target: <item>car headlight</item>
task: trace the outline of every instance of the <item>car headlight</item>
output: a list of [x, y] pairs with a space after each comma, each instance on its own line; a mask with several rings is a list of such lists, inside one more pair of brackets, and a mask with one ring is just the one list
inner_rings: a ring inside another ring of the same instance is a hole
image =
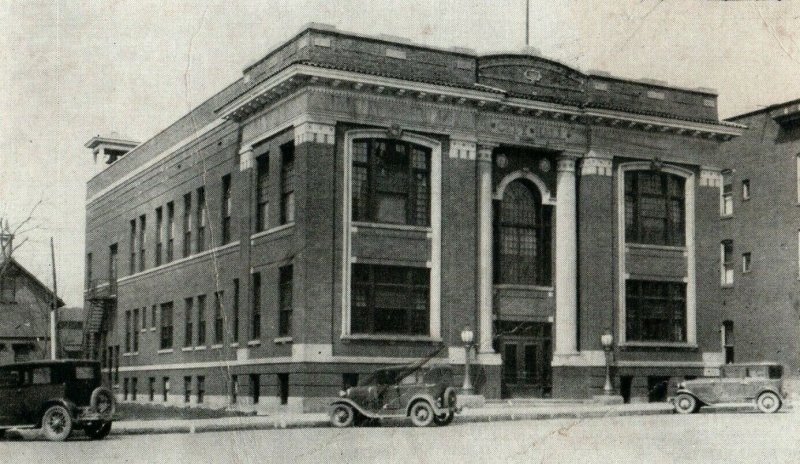
[[342, 397], [346, 396], [347, 392], [346, 390], [340, 390], [339, 395], [341, 397]]
[[677, 384], [677, 388], [679, 389], [683, 389], [685, 388], [685, 384], [684, 382], [680, 382]]

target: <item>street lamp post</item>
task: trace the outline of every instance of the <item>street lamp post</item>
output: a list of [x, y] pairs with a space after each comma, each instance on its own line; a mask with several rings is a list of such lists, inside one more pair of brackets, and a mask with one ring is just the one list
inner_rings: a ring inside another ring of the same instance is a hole
[[605, 352], [606, 364], [606, 373], [605, 384], [603, 390], [605, 395], [610, 397], [613, 393], [613, 386], [611, 380], [611, 357], [613, 345], [613, 335], [609, 329], [606, 329], [605, 333], [601, 337], [601, 342]]
[[465, 364], [464, 379], [462, 389], [462, 393], [467, 395], [472, 394], [473, 390], [470, 375], [470, 351], [474, 341], [474, 333], [469, 327], [465, 327], [461, 333], [461, 338], [465, 348]]

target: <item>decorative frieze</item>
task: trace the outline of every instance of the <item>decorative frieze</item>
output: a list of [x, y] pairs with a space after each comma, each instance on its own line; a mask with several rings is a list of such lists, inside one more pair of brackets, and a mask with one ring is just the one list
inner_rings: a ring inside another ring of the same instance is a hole
[[299, 145], [303, 143], [308, 142], [333, 145], [335, 141], [335, 127], [332, 125], [319, 123], [305, 122], [295, 126], [294, 133], [295, 145]]
[[714, 187], [719, 188], [722, 184], [722, 175], [719, 169], [707, 167], [702, 167], [700, 174], [700, 186], [705, 187]]
[[450, 140], [450, 146], [449, 157], [454, 159], [475, 160], [476, 158], [477, 147], [475, 142], [456, 140]]

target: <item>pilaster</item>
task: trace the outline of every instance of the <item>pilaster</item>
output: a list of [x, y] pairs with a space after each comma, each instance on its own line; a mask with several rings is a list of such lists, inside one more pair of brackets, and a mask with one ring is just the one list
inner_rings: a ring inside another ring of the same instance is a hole
[[493, 279], [492, 272], [493, 266], [492, 255], [493, 251], [492, 224], [493, 217], [492, 210], [492, 161], [493, 145], [478, 144], [477, 152], [478, 210], [478, 217], [479, 231], [478, 235], [479, 267], [478, 301], [479, 307], [479, 353], [495, 353], [492, 345], [493, 337]]

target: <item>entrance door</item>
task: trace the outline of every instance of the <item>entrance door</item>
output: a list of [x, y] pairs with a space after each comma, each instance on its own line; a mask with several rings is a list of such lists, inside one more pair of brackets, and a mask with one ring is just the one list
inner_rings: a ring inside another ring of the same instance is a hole
[[508, 398], [519, 397], [549, 397], [551, 389], [551, 370], [552, 354], [550, 334], [550, 324], [544, 323], [512, 323], [504, 321], [499, 324], [500, 328], [508, 329], [500, 333], [500, 350], [503, 360], [502, 391], [503, 396]]

